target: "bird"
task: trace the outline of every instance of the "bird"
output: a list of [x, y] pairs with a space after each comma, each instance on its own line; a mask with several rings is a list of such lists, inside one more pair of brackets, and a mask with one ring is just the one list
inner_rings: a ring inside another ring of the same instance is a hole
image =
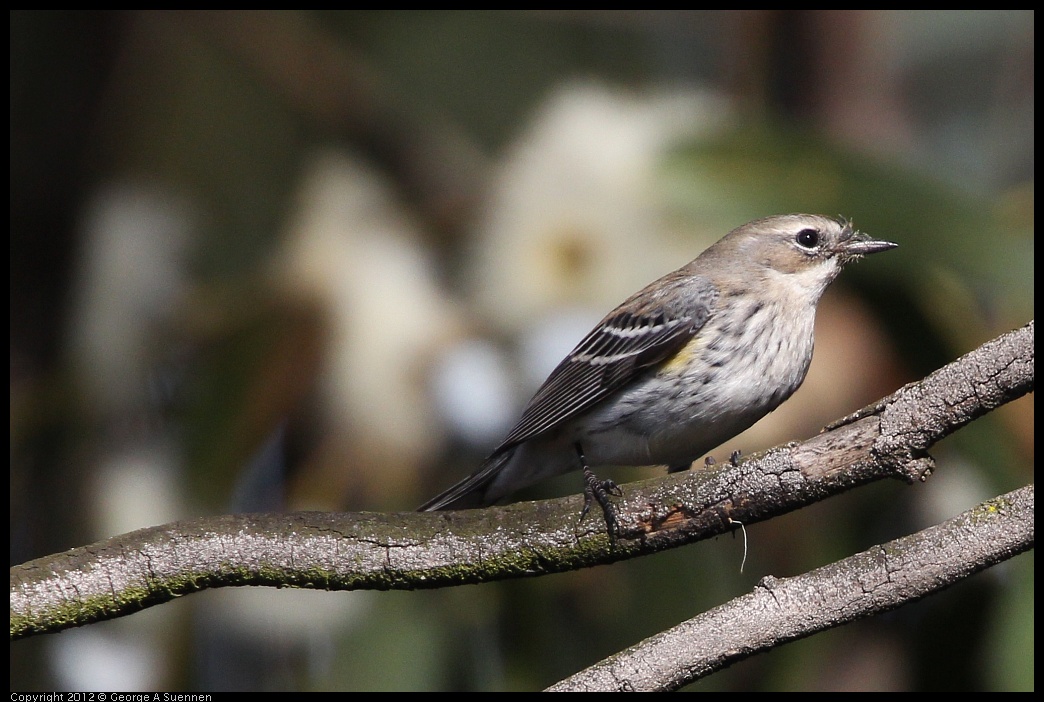
[[688, 469], [696, 459], [753, 425], [791, 396], [803, 382], [813, 356], [815, 310], [825, 290], [847, 264], [863, 256], [896, 248], [898, 244], [873, 238], [855, 229], [848, 219], [808, 214], [787, 214], [761, 218], [735, 228], [687, 264], [642, 288], [604, 317], [553, 370], [523, 410], [517, 423], [475, 472], [423, 504], [418, 511], [478, 508], [495, 504], [519, 490], [553, 476], [583, 470], [585, 502], [581, 520], [595, 499], [602, 506], [611, 535], [616, 523], [608, 495], [621, 493], [613, 481], [598, 479], [591, 468], [612, 465], [666, 465], [670, 473]]

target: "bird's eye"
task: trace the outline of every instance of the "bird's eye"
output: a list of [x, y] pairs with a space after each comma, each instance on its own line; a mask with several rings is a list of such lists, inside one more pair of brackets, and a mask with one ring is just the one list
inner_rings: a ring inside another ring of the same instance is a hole
[[796, 236], [796, 242], [804, 248], [811, 249], [815, 248], [820, 243], [820, 233], [815, 229], [807, 228], [800, 231]]

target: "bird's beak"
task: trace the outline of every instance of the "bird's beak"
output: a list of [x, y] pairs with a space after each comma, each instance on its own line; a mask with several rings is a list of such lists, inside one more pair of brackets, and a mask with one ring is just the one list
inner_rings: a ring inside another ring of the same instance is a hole
[[898, 247], [898, 244], [892, 242], [880, 240], [875, 240], [861, 232], [855, 232], [851, 238], [841, 244], [841, 247], [845, 255], [852, 256], [858, 256], [880, 252], [892, 249]]

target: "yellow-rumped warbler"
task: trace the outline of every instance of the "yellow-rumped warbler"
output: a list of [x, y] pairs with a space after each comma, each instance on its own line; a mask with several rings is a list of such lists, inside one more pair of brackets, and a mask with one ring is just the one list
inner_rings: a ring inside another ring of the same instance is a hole
[[898, 244], [875, 240], [853, 229], [848, 222], [805, 213], [762, 218], [734, 229], [690, 263], [643, 288], [606, 316], [555, 369], [525, 408], [518, 423], [475, 473], [421, 506], [420, 511], [482, 507], [541, 480], [581, 468], [585, 472], [585, 515], [593, 497], [603, 506], [611, 530], [615, 524], [605, 492], [616, 489], [610, 481], [597, 481], [589, 467], [607, 465], [666, 465], [670, 471], [685, 470], [704, 453], [740, 433], [785, 401], [803, 382], [812, 357], [814, 317], [821, 295], [847, 263], [867, 254], [893, 249]]

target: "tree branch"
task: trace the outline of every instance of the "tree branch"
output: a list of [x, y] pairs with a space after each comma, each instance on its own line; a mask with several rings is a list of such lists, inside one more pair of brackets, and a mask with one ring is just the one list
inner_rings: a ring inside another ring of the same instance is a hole
[[991, 341], [916, 383], [837, 423], [807, 441], [777, 448], [720, 470], [688, 472], [626, 485], [626, 495], [616, 505], [622, 535], [612, 542], [595, 518], [576, 525], [581, 496], [481, 510], [434, 513], [316, 513], [225, 515], [148, 528], [15, 566], [11, 570], [11, 638], [15, 639], [114, 618], [205, 588], [244, 585], [330, 589], [421, 589], [559, 572], [643, 555], [705, 539], [731, 529], [734, 522], [751, 524], [882, 478], [924, 479], [933, 467], [927, 448], [977, 417], [1033, 390], [1033, 323]]
[[735, 599], [642, 642], [552, 686], [546, 691], [672, 691], [750, 656], [800, 638], [896, 608], [946, 588], [964, 578], [1034, 547], [1034, 488], [1032, 484], [986, 502], [950, 520], [917, 533], [872, 548], [832, 564], [789, 579], [763, 578], [750, 594]]

